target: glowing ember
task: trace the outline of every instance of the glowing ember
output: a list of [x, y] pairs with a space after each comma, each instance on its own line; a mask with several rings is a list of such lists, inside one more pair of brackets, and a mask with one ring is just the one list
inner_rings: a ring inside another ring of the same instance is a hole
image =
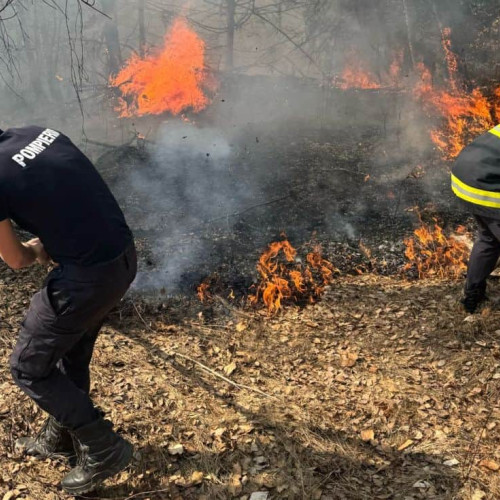
[[339, 271], [330, 262], [322, 257], [321, 249], [317, 246], [307, 254], [305, 265], [296, 260], [297, 252], [287, 239], [271, 243], [268, 248], [262, 255], [257, 266], [261, 279], [257, 286], [255, 295], [250, 297], [251, 303], [258, 304], [261, 300], [270, 314], [275, 314], [287, 303], [301, 304], [314, 303], [322, 294], [326, 286], [332, 282], [334, 273]]
[[[406, 249], [405, 254], [409, 262], [404, 268], [404, 272], [414, 269], [418, 272], [418, 278], [434, 277], [455, 279], [460, 278], [467, 267], [466, 263], [469, 255], [469, 247], [465, 244], [452, 236], [446, 237], [442, 228], [434, 218], [434, 225], [427, 225], [421, 221], [421, 226], [413, 232], [415, 235], [405, 240]], [[459, 226], [456, 233], [463, 234], [465, 230], [464, 226]]]
[[142, 116], [148, 114], [159, 114], [167, 112], [177, 115], [189, 109], [198, 112], [206, 108], [210, 102], [209, 98], [205, 95], [204, 90], [213, 90], [214, 84], [207, 72], [205, 64], [205, 45], [202, 39], [181, 19], [177, 19], [165, 37], [163, 48], [142, 58], [134, 54], [116, 77], [111, 79], [110, 84], [115, 87], [119, 87], [123, 96], [117, 109], [122, 117]]

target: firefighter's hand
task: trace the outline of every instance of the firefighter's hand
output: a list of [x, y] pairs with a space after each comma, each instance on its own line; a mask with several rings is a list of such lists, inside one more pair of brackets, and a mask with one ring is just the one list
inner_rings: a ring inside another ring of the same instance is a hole
[[24, 245], [32, 249], [36, 256], [36, 260], [39, 264], [44, 265], [48, 265], [51, 263], [51, 259], [45, 250], [44, 247], [39, 238], [35, 238], [24, 243]]

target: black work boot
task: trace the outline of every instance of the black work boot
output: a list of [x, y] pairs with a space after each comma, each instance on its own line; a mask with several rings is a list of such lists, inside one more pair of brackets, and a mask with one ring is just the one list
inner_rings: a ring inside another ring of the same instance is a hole
[[24, 453], [28, 455], [43, 459], [55, 457], [63, 457], [70, 458], [75, 456], [75, 452], [72, 439], [68, 430], [56, 421], [53, 417], [49, 416], [44, 423], [37, 435], [33, 437], [23, 437], [16, 440], [15, 447]]
[[461, 302], [468, 313], [471, 314], [475, 313], [478, 307], [482, 302], [486, 300], [485, 288], [476, 288], [468, 290], [466, 289], [464, 293], [464, 297], [461, 300]]
[[63, 479], [61, 483], [64, 490], [73, 495], [80, 495], [92, 491], [106, 479], [121, 471], [129, 464], [133, 454], [133, 446], [113, 431], [111, 422], [101, 419], [71, 432], [77, 456], [77, 466], [70, 471]]

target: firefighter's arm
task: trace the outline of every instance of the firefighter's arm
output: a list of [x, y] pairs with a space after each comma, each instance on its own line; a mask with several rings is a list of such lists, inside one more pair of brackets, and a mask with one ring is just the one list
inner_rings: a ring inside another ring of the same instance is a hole
[[43, 247], [42, 243], [37, 238], [26, 243], [22, 243], [18, 238], [9, 219], [6, 219], [0, 222], [0, 257], [7, 265], [13, 269], [19, 269], [31, 266], [36, 260], [40, 263], [46, 263], [50, 260]]

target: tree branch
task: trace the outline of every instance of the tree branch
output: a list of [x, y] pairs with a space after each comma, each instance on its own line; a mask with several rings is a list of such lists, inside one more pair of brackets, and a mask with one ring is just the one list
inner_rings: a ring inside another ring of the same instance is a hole
[[308, 52], [307, 52], [294, 40], [284, 31], [278, 26], [270, 20], [261, 14], [254, 8], [252, 12], [256, 17], [267, 23], [273, 27], [276, 31], [282, 35], [291, 43], [321, 72], [324, 78], [326, 76], [323, 70], [319, 65]]
[[112, 19], [109, 15], [104, 12], [96, 7], [95, 6], [95, 0], [77, 0], [81, 3], [82, 3], [93, 10], [106, 17], [109, 19]]

